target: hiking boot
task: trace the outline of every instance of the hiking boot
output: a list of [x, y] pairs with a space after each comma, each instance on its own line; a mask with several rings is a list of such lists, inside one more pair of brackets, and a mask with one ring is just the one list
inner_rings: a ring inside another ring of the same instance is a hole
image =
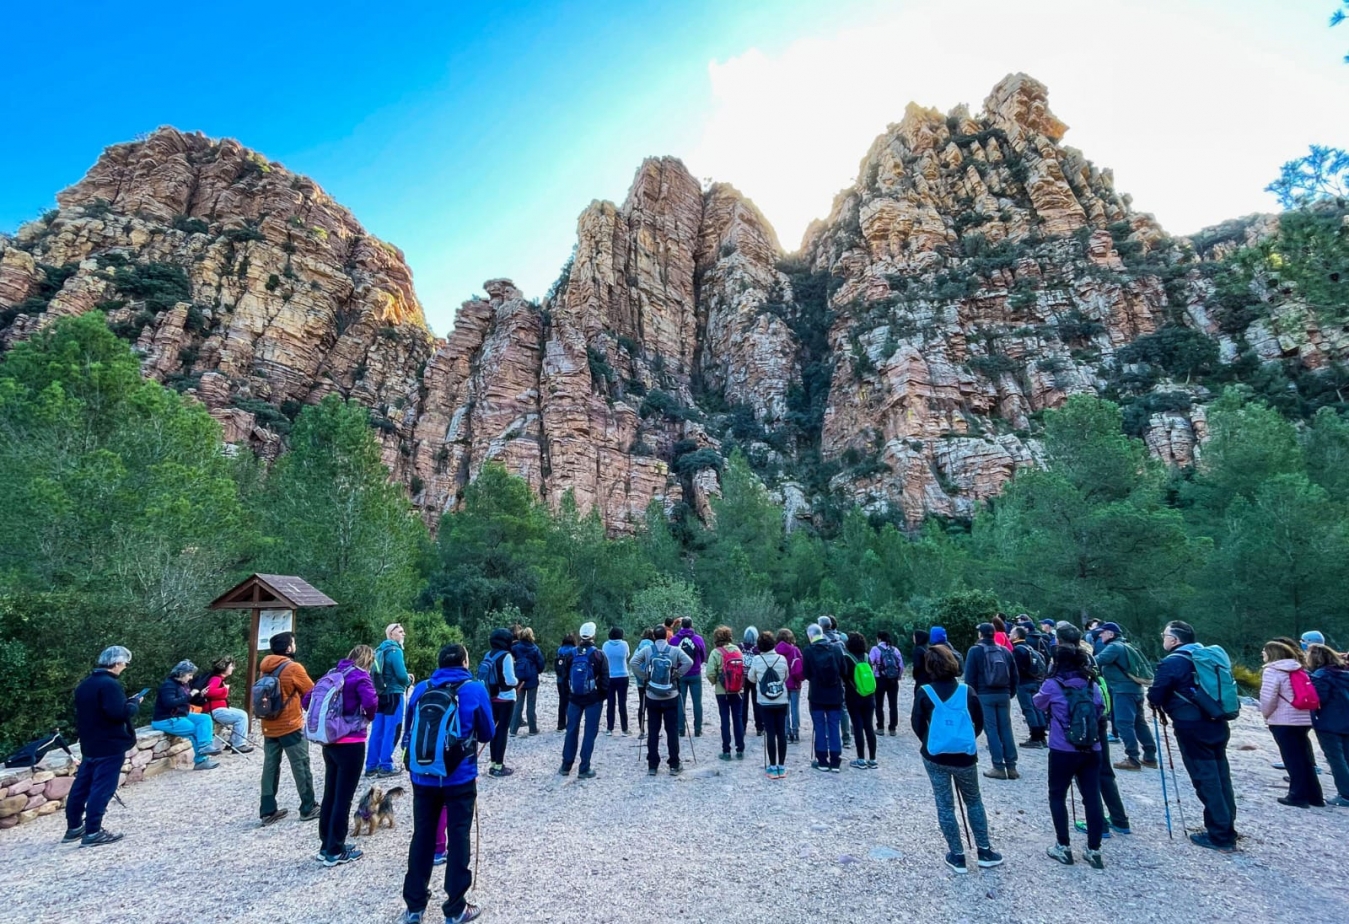
[[1001, 865], [1004, 861], [1002, 855], [989, 848], [980, 847], [977, 851], [977, 863], [980, 868], [991, 868]]
[[80, 841], [80, 847], [92, 847], [108, 845], [120, 841], [124, 835], [110, 832], [106, 830], [102, 830], [89, 834], [85, 834]]
[[282, 808], [268, 815], [261, 817], [261, 826], [266, 827], [280, 820], [288, 815], [288, 809]]
[[319, 819], [322, 813], [320, 806], [317, 805], [307, 812], [301, 811], [298, 818], [302, 821], [311, 821]]
[[[1075, 830], [1085, 833], [1088, 830], [1086, 821], [1079, 820], [1073, 823]], [[1112, 836], [1110, 827], [1108, 824], [1102, 831], [1102, 838], [1107, 839]]]
[[1084, 858], [1089, 866], [1094, 869], [1104, 869], [1105, 867], [1101, 850], [1093, 850], [1089, 848], [1084, 851]]
[[246, 754], [251, 753], [256, 748], [246, 742], [239, 745], [228, 745], [228, 749], [232, 752], [238, 754]]
[[209, 757], [220, 756], [223, 752], [223, 748], [214, 745], [200, 752], [200, 756]]
[[463, 912], [456, 916], [446, 918], [446, 924], [466, 924], [471, 921], [476, 920], [481, 914], [481, 907], [466, 902], [465, 907]]
[[1071, 847], [1056, 843], [1046, 850], [1047, 857], [1065, 865], [1073, 865], [1074, 859]]
[[983, 773], [984, 777], [997, 780], [1005, 780], [1009, 779], [1007, 772], [1004, 768], [995, 767]]
[[568, 776], [571, 771], [571, 767], [568, 765], [563, 765], [558, 768], [557, 775]]
[[1141, 766], [1148, 769], [1159, 769], [1159, 762], [1155, 759], [1150, 759], [1144, 758], [1141, 762]]
[[1232, 854], [1237, 852], [1235, 846], [1224, 846], [1213, 842], [1209, 835], [1205, 832], [1189, 834], [1189, 838], [1193, 844], [1200, 847], [1217, 851], [1226, 854]]
[[210, 770], [218, 768], [219, 763], [213, 759], [207, 758], [207, 759], [200, 761], [194, 763], [193, 770]]
[[740, 750], [735, 752], [735, 760], [744, 760], [744, 750]]
[[1107, 819], [1107, 825], [1103, 836], [1109, 836], [1111, 831], [1122, 835], [1131, 835], [1132, 831], [1128, 824], [1118, 824], [1112, 820]]
[[367, 778], [374, 777], [377, 772], [377, 768], [369, 768], [364, 771], [363, 776]]
[[1131, 771], [1139, 771], [1143, 768], [1140, 761], [1131, 757], [1126, 758], [1113, 764], [1113, 767], [1118, 770]]
[[889, 728], [888, 734], [893, 737], [897, 735], [897, 728]]
[[359, 860], [363, 855], [363, 851], [357, 848], [351, 847], [345, 847], [341, 853], [335, 856], [325, 856], [323, 863], [326, 868], [330, 868]]
[[393, 768], [386, 770], [378, 770], [376, 776], [380, 779], [395, 777], [401, 775], [403, 771], [398, 768]]
[[658, 775], [658, 768], [648, 768], [647, 775], [653, 777]]
[[1310, 807], [1310, 802], [1296, 801], [1286, 797], [1279, 797], [1276, 801], [1282, 805], [1306, 809]]
[[86, 826], [81, 824], [78, 828], [68, 829], [62, 839], [60, 844], [72, 844], [79, 841], [86, 833]]
[[730, 752], [728, 751], [720, 754], [720, 759], [724, 761], [730, 761], [733, 759]]
[[1014, 767], [1010, 766], [1006, 768], [1007, 779], [1012, 780], [1020, 779], [1019, 771]]
[[403, 924], [423, 924], [425, 911], [406, 911], [401, 920]]
[[966, 874], [968, 871], [964, 854], [954, 854], [948, 852], [945, 858], [946, 864], [955, 872], [959, 874]]
[[849, 767], [856, 769], [867, 769], [867, 762], [863, 759], [855, 759], [849, 762]]
[[503, 766], [502, 766], [489, 769], [489, 775], [498, 778], [503, 778], [511, 776], [514, 772], [514, 769]]
[[873, 760], [869, 760], [865, 763], [867, 764], [867, 769], [878, 769], [878, 765], [877, 761]]
[[1033, 739], [1029, 739], [1018, 743], [1018, 747], [1022, 749], [1037, 749], [1043, 746], [1041, 742]]
[[593, 769], [589, 769], [578, 772], [577, 779], [580, 780], [586, 780], [593, 779], [598, 775]]
[[682, 773], [682, 766], [671, 766], [668, 771], [671, 776], [676, 776]]

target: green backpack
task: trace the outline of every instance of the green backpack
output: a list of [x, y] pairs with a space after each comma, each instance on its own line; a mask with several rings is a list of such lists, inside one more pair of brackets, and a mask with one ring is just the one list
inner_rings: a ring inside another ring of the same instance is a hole
[[873, 669], [867, 659], [858, 659], [849, 654], [848, 658], [854, 663], [853, 678], [854, 688], [859, 696], [870, 696], [875, 693], [877, 686]]
[[1155, 676], [1153, 666], [1138, 649], [1128, 642], [1123, 642], [1123, 646], [1127, 654], [1127, 666], [1126, 673], [1130, 680], [1144, 686], [1150, 686]]

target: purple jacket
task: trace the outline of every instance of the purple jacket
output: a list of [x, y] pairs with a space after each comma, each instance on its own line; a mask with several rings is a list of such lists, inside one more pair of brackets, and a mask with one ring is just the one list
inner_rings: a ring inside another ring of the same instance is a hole
[[[1049, 715], [1049, 727], [1048, 742], [1051, 750], [1064, 751], [1076, 753], [1078, 749], [1068, 741], [1067, 728], [1069, 721], [1067, 696], [1062, 687], [1060, 681], [1069, 687], [1083, 689], [1088, 686], [1088, 681], [1079, 673], [1073, 671], [1047, 678], [1033, 698], [1035, 707]], [[1104, 713], [1104, 701], [1098, 686], [1092, 685], [1093, 701], [1096, 707], [1098, 722]], [[1091, 750], [1099, 752], [1101, 748], [1098, 741]]]
[[[339, 671], [352, 668], [346, 677], [342, 692], [343, 704], [343, 714], [347, 716], [355, 715], [358, 711], [364, 715], [367, 720], [373, 720], [378, 706], [378, 697], [369, 673], [355, 667], [350, 659], [341, 659], [335, 669]], [[363, 729], [359, 735], [352, 735], [342, 739], [339, 743], [352, 743], [365, 740], [367, 734]], [[307, 710], [312, 696], [312, 689], [302, 696], [302, 706]]]
[[779, 641], [773, 649], [787, 660], [789, 667], [788, 677], [786, 678], [788, 690], [800, 690], [802, 686], [804, 669], [801, 651], [796, 646], [784, 641]]
[[704, 640], [690, 628], [686, 629], [680, 629], [668, 642], [675, 647], [680, 647], [680, 643], [685, 637], [692, 638], [696, 653], [692, 656], [693, 665], [691, 669], [682, 676], [700, 678], [706, 658], [706, 648]]

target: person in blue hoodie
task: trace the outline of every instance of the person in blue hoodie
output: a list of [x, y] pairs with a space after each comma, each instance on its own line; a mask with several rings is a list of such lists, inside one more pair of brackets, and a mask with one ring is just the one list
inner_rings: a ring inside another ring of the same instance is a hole
[[372, 678], [378, 698], [377, 712], [369, 731], [369, 743], [365, 764], [365, 776], [391, 777], [401, 772], [393, 765], [393, 756], [399, 730], [404, 722], [404, 694], [413, 679], [406, 669], [403, 646], [406, 636], [405, 628], [399, 623], [391, 623], [385, 629], [386, 638], [376, 650]]
[[480, 745], [445, 777], [417, 771], [407, 754], [405, 760], [410, 770], [413, 804], [413, 833], [408, 852], [408, 866], [403, 885], [403, 897], [407, 910], [403, 919], [406, 924], [421, 924], [430, 899], [429, 882], [436, 856], [437, 829], [441, 818], [447, 818], [445, 878], [446, 901], [441, 906], [445, 921], [459, 924], [477, 919], [482, 909], [466, 902], [465, 896], [472, 886], [470, 837], [477, 795], [477, 753], [493, 739], [496, 728], [491, 700], [485, 686], [471, 677], [466, 646], [451, 643], [439, 650], [438, 667], [429, 680], [417, 684], [409, 700], [407, 714], [411, 717], [402, 743], [405, 752], [411, 747], [419, 700], [429, 689], [448, 686], [456, 687], [461, 734]]

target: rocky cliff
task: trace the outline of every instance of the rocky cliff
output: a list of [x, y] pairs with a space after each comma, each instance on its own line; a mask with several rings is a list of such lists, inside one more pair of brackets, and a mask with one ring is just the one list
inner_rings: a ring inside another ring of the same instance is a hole
[[400, 251], [370, 236], [314, 183], [232, 142], [161, 129], [141, 141], [110, 147], [84, 179], [58, 196], [59, 208], [0, 241], [0, 345], [13, 344], [61, 315], [97, 310], [142, 353], [145, 373], [200, 399], [223, 424], [227, 440], [274, 455], [300, 407], [335, 392], [368, 405], [390, 469], [434, 523], [487, 461], [502, 461], [554, 505], [569, 491], [617, 532], [632, 530], [654, 500], [669, 514], [708, 516], [723, 459], [739, 448], [795, 518], [821, 518], [846, 503], [913, 525], [930, 513], [964, 518], [1024, 466], [1037, 464], [1039, 415], [1075, 392], [1105, 393], [1128, 403], [1127, 425], [1168, 463], [1190, 464], [1204, 435], [1205, 386], [1190, 372], [1179, 382], [1171, 345], [1193, 336], [1212, 346], [1216, 364], [1293, 362], [1310, 371], [1331, 367], [1349, 347], [1343, 326], [1318, 322], [1295, 298], [1262, 311], [1235, 311], [1214, 269], [1237, 248], [1272, 234], [1273, 220], [1253, 216], [1189, 241], [1173, 241], [1081, 153], [1061, 143], [1067, 128], [1050, 110], [1045, 86], [1015, 74], [995, 86], [977, 115], [960, 105], [947, 114], [913, 105], [871, 145], [855, 180], [790, 257], [759, 210], [728, 184], [701, 187], [677, 159], [643, 162], [623, 205], [595, 201], [580, 215], [574, 256], [546, 301], [529, 301], [506, 279], [485, 283], [486, 297], [464, 303], [447, 340], [430, 336]]

